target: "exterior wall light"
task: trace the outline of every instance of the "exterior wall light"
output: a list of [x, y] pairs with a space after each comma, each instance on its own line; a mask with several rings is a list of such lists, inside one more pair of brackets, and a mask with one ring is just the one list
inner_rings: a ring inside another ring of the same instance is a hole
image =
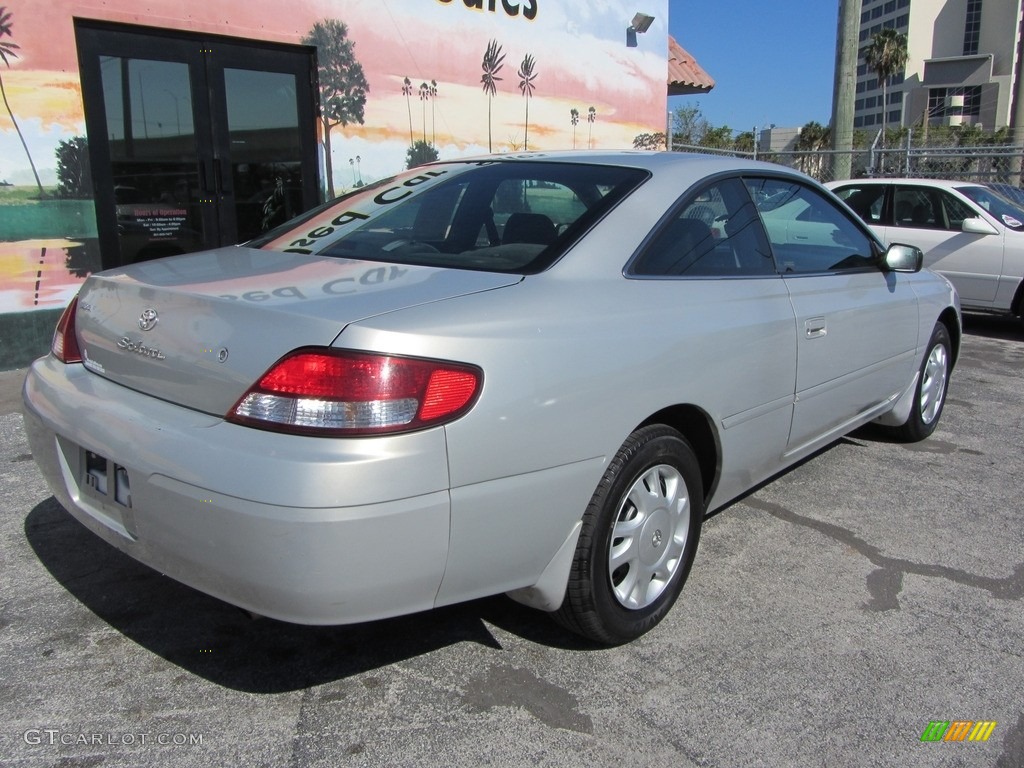
[[639, 12], [634, 15], [631, 23], [626, 30], [626, 43], [627, 47], [637, 47], [637, 34], [646, 32], [650, 27], [654, 21], [655, 17]]

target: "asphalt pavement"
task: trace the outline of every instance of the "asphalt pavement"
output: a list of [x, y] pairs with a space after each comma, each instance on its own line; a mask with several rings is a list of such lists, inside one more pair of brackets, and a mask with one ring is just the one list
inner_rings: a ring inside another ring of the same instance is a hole
[[[58, 506], [34, 467], [17, 410], [22, 372], [0, 373], [0, 763], [6, 766], [448, 766], [673, 766], [1024, 766], [1024, 505], [1020, 493], [1024, 454], [1024, 329], [1008, 321], [971, 319], [942, 422], [930, 440], [910, 446], [890, 442], [872, 429], [861, 429], [707, 519], [691, 577], [675, 609], [657, 629], [630, 645], [611, 649], [589, 647], [538, 614], [501, 596], [409, 617], [347, 627], [301, 627], [253, 617], [137, 564], [91, 535]], [[921, 740], [944, 722], [995, 723], [987, 740]]]

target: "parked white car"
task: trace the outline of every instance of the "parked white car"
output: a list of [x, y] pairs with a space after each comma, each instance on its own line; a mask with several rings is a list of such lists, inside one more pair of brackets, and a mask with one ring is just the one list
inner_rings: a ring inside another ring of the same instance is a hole
[[867, 223], [884, 242], [910, 243], [924, 250], [925, 265], [946, 276], [957, 289], [964, 309], [1009, 313], [1018, 317], [1024, 316], [1024, 209], [990, 186], [960, 181], [928, 179], [861, 179], [826, 184]]

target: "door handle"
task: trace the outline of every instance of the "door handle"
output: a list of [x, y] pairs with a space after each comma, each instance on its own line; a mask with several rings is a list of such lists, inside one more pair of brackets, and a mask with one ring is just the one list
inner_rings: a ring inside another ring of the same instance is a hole
[[824, 317], [818, 317], [809, 319], [805, 321], [805, 336], [809, 339], [825, 337], [827, 334], [827, 324]]

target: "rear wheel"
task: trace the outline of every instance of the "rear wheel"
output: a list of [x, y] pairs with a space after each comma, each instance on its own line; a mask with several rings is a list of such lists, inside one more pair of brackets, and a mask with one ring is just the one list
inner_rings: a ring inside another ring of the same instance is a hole
[[702, 483], [696, 456], [687, 441], [672, 428], [656, 425], [635, 431], [618, 451], [601, 480], [585, 513], [563, 605], [553, 615], [563, 626], [599, 643], [618, 644], [630, 641], [650, 630], [668, 613], [680, 593], [694, 560], [704, 513]]
[[919, 374], [913, 406], [906, 422], [893, 430], [897, 438], [905, 442], [916, 442], [928, 437], [936, 428], [943, 410], [951, 365], [951, 344], [949, 334], [944, 324], [937, 322], [929, 342], [927, 351]]

